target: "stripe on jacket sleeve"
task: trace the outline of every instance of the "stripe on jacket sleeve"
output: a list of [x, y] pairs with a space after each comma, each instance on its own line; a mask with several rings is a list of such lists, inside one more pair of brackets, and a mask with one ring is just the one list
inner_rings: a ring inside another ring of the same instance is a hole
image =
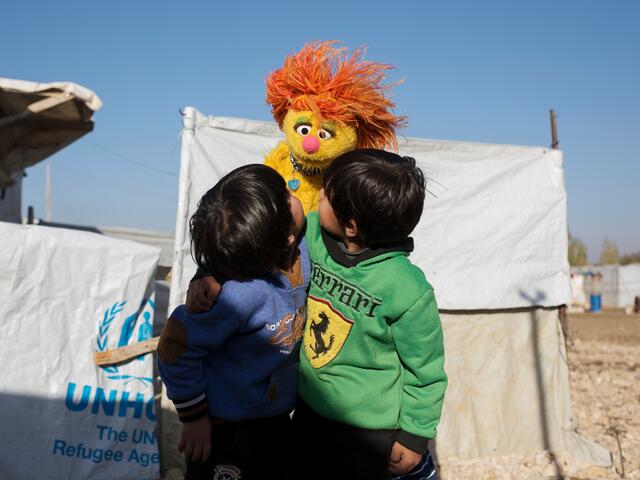
[[184, 400], [178, 400], [174, 401], [174, 406], [175, 404], [176, 409], [184, 409], [201, 402], [205, 399], [206, 399], [206, 395], [204, 392], [190, 400], [182, 401]]
[[179, 419], [183, 422], [190, 422], [198, 419], [201, 417], [208, 415], [208, 401], [205, 393], [203, 393], [190, 400], [177, 400], [173, 402], [179, 416]]

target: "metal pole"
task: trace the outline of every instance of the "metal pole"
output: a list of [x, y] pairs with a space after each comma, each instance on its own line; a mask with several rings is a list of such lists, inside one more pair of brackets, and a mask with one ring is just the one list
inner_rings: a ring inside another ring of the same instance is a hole
[[50, 162], [48, 159], [45, 166], [45, 198], [46, 218], [47, 222], [52, 222], [52, 212], [51, 189], [51, 169]]
[[552, 140], [551, 147], [553, 149], [557, 149], [559, 144], [557, 134], [557, 116], [556, 112], [552, 109], [550, 111], [551, 133]]

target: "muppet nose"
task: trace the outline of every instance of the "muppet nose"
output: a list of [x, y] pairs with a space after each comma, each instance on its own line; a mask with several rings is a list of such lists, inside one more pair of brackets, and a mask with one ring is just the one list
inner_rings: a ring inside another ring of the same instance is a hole
[[315, 153], [319, 149], [320, 145], [319, 140], [313, 135], [306, 135], [303, 140], [302, 145], [305, 152], [310, 154]]

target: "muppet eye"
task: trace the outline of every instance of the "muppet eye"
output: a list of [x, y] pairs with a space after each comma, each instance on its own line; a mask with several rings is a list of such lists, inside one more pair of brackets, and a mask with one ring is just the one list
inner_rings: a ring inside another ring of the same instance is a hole
[[321, 139], [326, 140], [332, 137], [332, 135], [329, 131], [322, 129], [321, 128], [318, 132], [318, 137]]
[[311, 128], [307, 125], [301, 125], [297, 127], [296, 128], [296, 132], [302, 136], [306, 136], [307, 135], [311, 132]]

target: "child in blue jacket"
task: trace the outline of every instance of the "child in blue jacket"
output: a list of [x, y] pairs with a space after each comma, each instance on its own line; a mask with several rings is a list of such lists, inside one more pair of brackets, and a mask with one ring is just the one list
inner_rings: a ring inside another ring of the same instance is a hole
[[182, 305], [172, 313], [162, 333], [158, 348], [160, 374], [183, 423], [183, 429], [179, 447], [187, 459], [186, 479], [207, 478], [282, 478], [284, 466], [276, 461], [288, 448], [290, 437], [289, 415], [295, 405], [298, 370], [299, 346], [304, 326], [306, 295], [310, 274], [310, 263], [304, 239], [300, 239], [304, 224], [304, 214], [299, 200], [289, 194], [284, 181], [277, 172], [263, 165], [249, 165], [235, 170], [223, 178], [203, 196], [191, 221], [192, 253], [199, 266], [219, 279], [223, 286], [213, 307], [205, 313], [191, 313]]

